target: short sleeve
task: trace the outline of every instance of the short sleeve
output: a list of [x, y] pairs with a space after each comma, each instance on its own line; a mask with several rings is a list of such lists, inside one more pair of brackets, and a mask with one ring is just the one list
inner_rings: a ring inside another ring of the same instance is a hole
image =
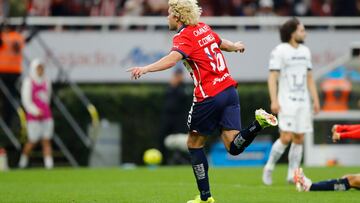
[[221, 38], [219, 36], [216, 32], [212, 32], [216, 42], [218, 44], [219, 48], [222, 42]]
[[280, 70], [283, 66], [283, 62], [279, 48], [278, 47], [274, 49], [273, 49], [270, 55], [269, 66], [269, 70]]
[[193, 50], [192, 41], [186, 36], [180, 33], [181, 34], [175, 35], [173, 39], [173, 45], [171, 50], [173, 51], [177, 51], [181, 54], [182, 54], [184, 59], [188, 58], [190, 54], [191, 54]]

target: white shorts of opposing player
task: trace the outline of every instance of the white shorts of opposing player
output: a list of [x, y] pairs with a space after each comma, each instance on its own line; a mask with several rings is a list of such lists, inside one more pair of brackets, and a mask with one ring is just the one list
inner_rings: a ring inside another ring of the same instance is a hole
[[292, 105], [290, 106], [281, 106], [281, 110], [278, 115], [279, 125], [279, 129], [282, 131], [287, 132], [291, 132], [299, 134], [305, 133], [309, 133], [313, 131], [312, 120], [312, 116], [311, 107], [307, 105]]

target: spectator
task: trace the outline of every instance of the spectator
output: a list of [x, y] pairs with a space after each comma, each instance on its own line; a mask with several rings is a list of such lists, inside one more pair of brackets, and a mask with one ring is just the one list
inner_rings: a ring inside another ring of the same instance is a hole
[[244, 1], [246, 2], [243, 7], [243, 12], [244, 16], [255, 16], [257, 9], [257, 5], [255, 1], [253, 0], [247, 0], [249, 1]]
[[[220, 0], [197, 0], [203, 9], [202, 16], [252, 16], [256, 15], [263, 16], [273, 15], [282, 16], [354, 16], [360, 15], [360, 0], [349, 0], [345, 1], [335, 0]], [[35, 16], [116, 16], [122, 15], [135, 16], [153, 16], [166, 15], [167, 7], [167, 0], [66, 0], [27, 0], [28, 6], [28, 14]], [[0, 16], [7, 16], [9, 12], [9, 2], [14, 3], [9, 0], [0, 0]]]
[[274, 2], [274, 13], [279, 16], [290, 16], [291, 13], [290, 10], [291, 5], [290, 4], [287, 0], [273, 0]]
[[331, 16], [333, 8], [332, 10], [331, 0], [312, 0], [311, 3], [311, 15], [316, 16]]
[[144, 15], [147, 16], [158, 16], [163, 15], [163, 16], [167, 15], [168, 6], [167, 4], [167, 0], [146, 0], [144, 6]]
[[120, 2], [118, 1], [120, 0], [95, 0], [93, 1], [93, 5], [91, 8], [90, 12], [90, 16], [117, 16], [118, 12], [117, 13], [117, 8]]
[[232, 0], [232, 7], [231, 12], [230, 12], [232, 16], [241, 16], [245, 15], [243, 13], [243, 7], [242, 0]]
[[202, 9], [202, 16], [213, 16], [215, 15], [214, 11], [215, 9], [213, 4], [212, 1], [204, 0], [199, 0], [199, 5], [201, 5]]
[[295, 16], [306, 16], [310, 15], [310, 6], [311, 2], [308, 0], [293, 0], [292, 7], [292, 14]]
[[262, 16], [272, 16], [274, 15], [273, 10], [273, 4], [274, 4], [272, 0], [260, 0], [259, 3], [259, 9], [257, 15]]
[[28, 0], [27, 9], [27, 11], [28, 15], [33, 16], [49, 16], [50, 14], [50, 10], [51, 0]]
[[144, 2], [144, 0], [129, 0], [125, 2], [123, 13], [124, 16], [141, 16], [144, 11], [144, 7], [143, 9], [142, 5]]

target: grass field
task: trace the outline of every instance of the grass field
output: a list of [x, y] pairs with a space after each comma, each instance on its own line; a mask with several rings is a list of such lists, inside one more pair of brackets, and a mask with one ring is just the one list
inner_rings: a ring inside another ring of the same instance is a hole
[[[0, 202], [49, 202], [53, 203], [60, 202], [108, 202], [131, 203], [135, 202], [152, 203], [183, 203], [198, 193], [190, 166], [187, 167], [163, 167], [155, 169], [142, 168], [130, 169], [113, 168], [109, 169], [79, 169], [65, 168], [48, 171], [41, 169], [17, 170], [0, 173]], [[210, 177], [212, 193], [217, 203], [236, 203], [240, 202], [249, 203], [255, 202], [264, 203], [296, 202], [337, 203], [342, 202], [347, 203], [354, 202], [360, 202], [360, 191], [352, 190], [345, 192], [323, 192], [301, 193], [296, 192], [293, 185], [289, 185], [285, 182], [286, 166], [278, 166], [274, 174], [274, 185], [270, 187], [262, 185], [261, 180], [262, 168], [210, 168]], [[305, 173], [315, 181], [330, 178], [339, 177], [347, 173], [358, 173], [360, 168], [351, 167], [336, 167], [332, 168], [305, 168]]]

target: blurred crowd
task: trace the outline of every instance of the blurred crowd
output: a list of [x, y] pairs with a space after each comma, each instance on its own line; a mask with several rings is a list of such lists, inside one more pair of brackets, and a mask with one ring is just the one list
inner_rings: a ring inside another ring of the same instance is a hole
[[[360, 16], [360, 0], [198, 0], [203, 9], [203, 16], [262, 16], [264, 15], [289, 16]], [[167, 15], [167, 0], [26, 0], [26, 14], [33, 16], [152, 16]], [[0, 0], [0, 6], [2, 10], [6, 9], [11, 2], [17, 2], [17, 4], [23, 4], [24, 1], [8, 0]]]

